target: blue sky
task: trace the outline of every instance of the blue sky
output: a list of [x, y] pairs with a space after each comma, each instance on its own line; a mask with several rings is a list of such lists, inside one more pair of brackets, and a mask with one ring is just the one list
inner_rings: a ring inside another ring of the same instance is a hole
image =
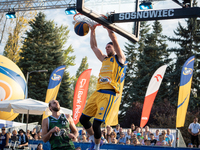
[[[90, 47], [90, 32], [85, 36], [82, 37], [75, 34], [74, 29], [74, 25], [72, 24], [73, 18], [73, 16], [67, 16], [64, 11], [64, 9], [56, 9], [52, 10], [47, 10], [43, 11], [46, 15], [48, 20], [54, 20], [56, 24], [60, 25], [63, 24], [68, 26], [70, 31], [69, 36], [70, 36], [66, 46], [72, 45], [74, 50], [73, 56], [74, 55], [76, 55], [75, 66], [69, 68], [70, 76], [75, 75], [76, 72], [80, 64], [83, 57], [87, 56], [88, 58], [89, 68], [93, 69], [92, 70], [92, 74], [98, 76], [99, 71], [101, 66], [101, 62], [97, 59]], [[174, 35], [173, 30], [177, 28], [178, 22], [180, 22], [184, 25], [186, 24], [185, 23], [184, 19], [173, 19], [171, 20], [164, 20], [160, 21], [162, 25], [163, 29], [163, 34], [168, 36], [172, 36]], [[107, 31], [102, 27], [100, 26], [96, 28], [96, 32], [97, 44], [100, 49], [105, 53], [105, 46], [110, 40], [108, 37]], [[162, 9], [177, 8], [181, 8], [180, 6], [170, 0], [171, 1], [167, 0], [168, 1], [164, 1], [154, 2], [154, 9]], [[116, 33], [121, 48], [124, 49], [125, 42], [128, 42], [128, 40], [121, 36], [117, 34]], [[4, 46], [4, 44], [0, 44], [0, 54], [2, 54]], [[168, 43], [169, 47], [173, 47], [178, 46], [173, 43]], [[122, 25], [120, 24], [121, 27], [127, 28], [127, 26], [123, 24]], [[122, 10], [127, 8], [121, 8], [121, 10]], [[152, 21], [148, 22], [152, 24]], [[197, 1], [200, 3], [200, 0]]]

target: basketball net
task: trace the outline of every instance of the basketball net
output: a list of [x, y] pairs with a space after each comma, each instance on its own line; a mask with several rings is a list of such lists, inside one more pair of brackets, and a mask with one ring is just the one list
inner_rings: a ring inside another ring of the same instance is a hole
[[[101, 24], [95, 21], [84, 15], [80, 13], [78, 13], [73, 16], [74, 21], [72, 22], [74, 25], [78, 22], [86, 22], [90, 27], [101, 26]], [[108, 18], [104, 15], [101, 16], [107, 19]]]

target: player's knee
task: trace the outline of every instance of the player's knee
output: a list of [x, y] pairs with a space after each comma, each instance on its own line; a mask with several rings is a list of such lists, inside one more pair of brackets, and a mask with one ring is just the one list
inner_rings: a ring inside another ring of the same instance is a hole
[[97, 139], [100, 139], [101, 137], [101, 127], [100, 127], [102, 122], [103, 121], [101, 121], [94, 119], [93, 126], [94, 133], [94, 137]]
[[83, 125], [85, 129], [89, 129], [91, 126], [91, 125], [90, 121], [89, 121], [91, 117], [87, 116], [86, 116], [82, 114], [79, 120], [82, 125]]

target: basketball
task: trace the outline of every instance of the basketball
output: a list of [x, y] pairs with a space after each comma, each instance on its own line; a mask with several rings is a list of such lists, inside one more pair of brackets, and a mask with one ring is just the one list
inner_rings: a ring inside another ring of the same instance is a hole
[[87, 33], [89, 32], [89, 27], [87, 23], [85, 22], [77, 22], [74, 27], [74, 30], [76, 34], [80, 36], [84, 36], [88, 34]]

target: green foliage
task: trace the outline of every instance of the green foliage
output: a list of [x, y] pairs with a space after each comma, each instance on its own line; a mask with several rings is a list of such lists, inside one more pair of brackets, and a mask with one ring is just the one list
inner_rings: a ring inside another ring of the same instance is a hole
[[[67, 26], [63, 26], [57, 27], [53, 21], [47, 21], [44, 14], [40, 12], [36, 17], [35, 20], [29, 22], [31, 29], [26, 31], [26, 35], [24, 38], [23, 44], [20, 55], [21, 57], [18, 64], [24, 74], [25, 74], [34, 70], [48, 70], [48, 73], [32, 73], [29, 75], [28, 86], [28, 97], [39, 100], [44, 101], [45, 99], [49, 78], [53, 70], [59, 66], [64, 65], [68, 68], [70, 66], [74, 65], [75, 56], [69, 56], [73, 51], [72, 46], [65, 48], [64, 44], [66, 44], [68, 37], [69, 30]], [[58, 102], [59, 100], [61, 106], [64, 107], [69, 108], [69, 95], [70, 91], [69, 90], [70, 82], [69, 73], [65, 70], [59, 91], [57, 96]], [[39, 120], [37, 115], [37, 117], [33, 117], [28, 120], [31, 122]]]
[[[167, 59], [169, 55], [167, 51], [166, 36], [162, 35], [162, 28], [161, 24], [157, 21], [155, 21], [153, 25], [153, 29], [152, 33], [148, 33], [150, 29], [146, 22], [142, 22], [141, 25], [141, 41], [137, 44], [139, 45], [133, 44], [134, 45], [128, 44], [127, 44], [125, 52], [127, 58], [128, 64], [127, 75], [126, 73], [124, 89], [123, 98], [122, 104], [120, 108], [121, 111], [120, 116], [120, 121], [123, 121], [125, 114], [125, 112], [129, 106], [131, 106], [133, 102], [143, 102], [145, 97], [146, 90], [150, 80], [154, 72], [161, 66], [170, 61]], [[166, 97], [167, 93], [166, 91], [168, 87], [167, 88], [167, 83], [164, 79], [156, 98], [156, 102], [162, 101], [163, 98]]]
[[194, 70], [193, 79], [191, 90], [189, 105], [189, 109], [197, 109], [199, 106], [199, 102], [200, 98], [198, 94], [200, 91], [200, 77], [199, 79], [200, 73], [199, 59], [200, 57], [199, 53], [200, 51], [200, 36], [197, 34], [200, 29], [199, 21], [195, 18], [191, 18], [186, 20], [187, 26], [186, 24], [186, 28], [179, 23], [177, 28], [174, 32], [176, 36], [177, 37], [172, 37], [168, 39], [173, 42], [178, 44], [181, 47], [177, 48], [173, 48], [169, 49], [170, 52], [175, 54], [176, 56], [174, 62], [175, 63], [170, 66], [174, 69], [171, 73], [170, 82], [170, 92], [169, 99], [172, 104], [177, 105], [178, 94], [179, 90], [179, 85], [182, 67], [186, 60], [193, 55], [195, 56]]

